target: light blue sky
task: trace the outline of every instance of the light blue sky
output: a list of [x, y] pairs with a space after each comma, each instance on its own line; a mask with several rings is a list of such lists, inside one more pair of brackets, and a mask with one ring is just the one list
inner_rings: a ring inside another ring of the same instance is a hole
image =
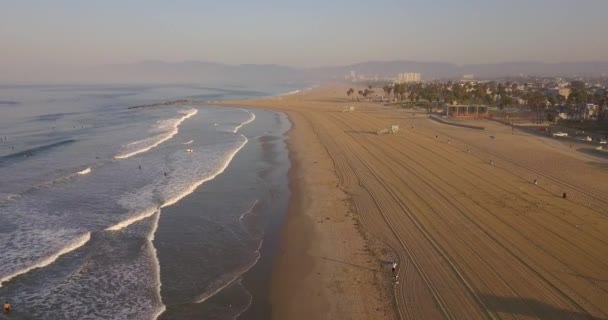
[[272, 63], [299, 66], [335, 65], [372, 60], [402, 59], [462, 63], [486, 63], [529, 60], [552, 62], [573, 61], [608, 60], [608, 0], [460, 0], [366, 0], [309, 0], [305, 1], [271, 0], [180, 1], [176, 0], [105, 0], [101, 1], [65, 0], [2, 0], [0, 7], [0, 67], [59, 65], [85, 65], [156, 60], [172, 61], [197, 60], [230, 63]]

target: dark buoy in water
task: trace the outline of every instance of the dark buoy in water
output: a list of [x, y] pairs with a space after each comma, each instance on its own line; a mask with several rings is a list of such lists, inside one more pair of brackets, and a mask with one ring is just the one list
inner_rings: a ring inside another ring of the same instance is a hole
[[139, 165], [138, 168], [140, 171], [142, 169], [141, 165]]
[[167, 172], [164, 172], [164, 176], [167, 176]]

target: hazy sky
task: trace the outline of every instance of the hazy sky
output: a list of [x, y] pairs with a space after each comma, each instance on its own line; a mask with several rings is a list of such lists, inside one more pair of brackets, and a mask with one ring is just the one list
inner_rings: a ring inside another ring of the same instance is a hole
[[181, 1], [177, 0], [105, 0], [101, 1], [65, 0], [0, 0], [0, 67], [59, 65], [85, 65], [159, 60], [170, 61], [197, 60], [230, 63], [271, 63], [298, 66], [310, 66], [344, 64], [363, 61], [400, 59], [462, 63], [484, 63], [529, 60], [552, 62], [571, 61], [608, 60], [608, 0], [459, 0], [365, 0], [306, 0], [302, 1], [268, 0]]

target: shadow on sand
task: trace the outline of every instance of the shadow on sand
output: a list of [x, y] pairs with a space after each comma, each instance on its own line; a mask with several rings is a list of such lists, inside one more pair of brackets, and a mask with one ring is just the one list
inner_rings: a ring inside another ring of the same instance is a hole
[[548, 320], [559, 320], [563, 319], [574, 320], [608, 320], [608, 319], [597, 317], [581, 311], [575, 311], [558, 308], [538, 300], [529, 298], [511, 297], [501, 297], [492, 295], [482, 294], [480, 296], [483, 303], [490, 311], [495, 312], [530, 317], [531, 319]]

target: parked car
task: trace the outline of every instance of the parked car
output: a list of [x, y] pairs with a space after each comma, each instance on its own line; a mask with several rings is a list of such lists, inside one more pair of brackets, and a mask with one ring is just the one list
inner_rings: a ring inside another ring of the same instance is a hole
[[567, 133], [563, 132], [556, 132], [552, 134], [555, 137], [567, 137], [568, 135]]

